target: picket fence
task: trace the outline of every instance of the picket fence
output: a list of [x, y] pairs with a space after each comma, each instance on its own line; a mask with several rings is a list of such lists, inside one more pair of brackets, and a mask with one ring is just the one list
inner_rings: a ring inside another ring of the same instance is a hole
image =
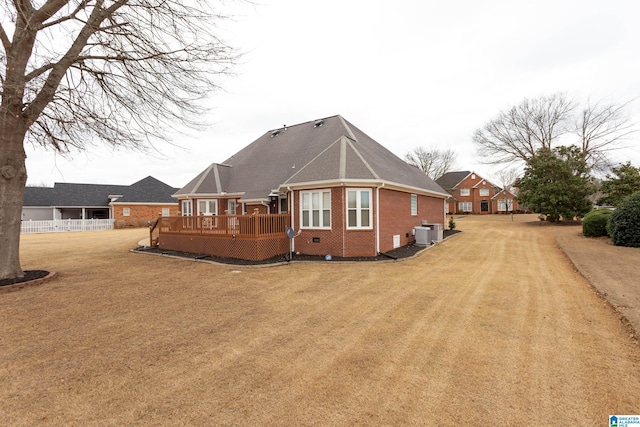
[[62, 220], [50, 220], [36, 221], [30, 220], [21, 222], [21, 234], [36, 233], [69, 232], [88, 231], [95, 231], [112, 230], [114, 227], [114, 219], [66, 219]]

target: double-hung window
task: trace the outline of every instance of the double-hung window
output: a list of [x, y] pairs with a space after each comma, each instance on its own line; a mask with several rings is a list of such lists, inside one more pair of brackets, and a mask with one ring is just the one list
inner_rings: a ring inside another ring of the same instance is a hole
[[372, 218], [371, 197], [372, 193], [370, 189], [349, 189], [347, 192], [347, 229], [372, 229]]
[[466, 188], [461, 188], [460, 191], [460, 196], [469, 196], [470, 194], [470, 189]]
[[489, 196], [489, 189], [487, 188], [480, 188], [479, 190], [479, 194], [481, 197], [485, 197]]
[[331, 190], [319, 190], [317, 191], [313, 191], [301, 192], [301, 226], [304, 228], [331, 228]]

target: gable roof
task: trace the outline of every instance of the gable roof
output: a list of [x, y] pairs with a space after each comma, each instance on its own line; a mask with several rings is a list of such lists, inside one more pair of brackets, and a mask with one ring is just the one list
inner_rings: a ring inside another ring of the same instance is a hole
[[440, 186], [447, 190], [451, 190], [453, 189], [468, 176], [473, 172], [469, 171], [455, 171], [453, 172], [448, 172], [439, 177], [436, 181]]
[[162, 182], [151, 176], [149, 176], [125, 188], [122, 193], [118, 193], [123, 196], [117, 199], [114, 203], [122, 203], [126, 202], [135, 203], [176, 203], [175, 199], [171, 197], [172, 195], [177, 189]]
[[193, 195], [240, 194], [243, 200], [264, 200], [274, 190], [284, 191], [287, 187], [337, 184], [341, 182], [374, 182], [395, 185], [441, 196], [448, 196], [442, 188], [417, 168], [406, 163], [343, 118], [338, 115], [269, 131], [253, 142], [220, 164], [212, 164], [176, 193], [174, 197]]
[[150, 176], [129, 186], [120, 185], [62, 183], [55, 183], [53, 187], [25, 187], [23, 206], [76, 207], [108, 207], [111, 201], [110, 196], [119, 195], [118, 202], [141, 203], [177, 203], [171, 196], [177, 190]]

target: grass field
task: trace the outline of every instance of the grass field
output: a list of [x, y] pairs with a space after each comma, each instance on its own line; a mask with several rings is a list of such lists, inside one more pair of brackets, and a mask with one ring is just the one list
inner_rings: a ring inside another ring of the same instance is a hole
[[40, 286], [0, 295], [0, 403], [0, 426], [67, 425], [298, 425], [556, 425], [589, 426], [606, 425], [609, 414], [640, 414], [640, 349], [615, 311], [595, 291], [558, 247], [553, 227], [532, 226], [529, 217], [466, 217], [457, 222], [461, 233], [407, 261], [367, 263], [296, 263], [258, 268], [208, 264], [128, 252], [148, 233], [141, 230], [22, 236], [22, 260], [24, 269], [56, 270], [58, 277]]

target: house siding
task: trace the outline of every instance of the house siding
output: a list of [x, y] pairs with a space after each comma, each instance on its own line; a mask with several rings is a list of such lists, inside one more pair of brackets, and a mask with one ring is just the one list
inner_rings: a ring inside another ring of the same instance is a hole
[[[179, 215], [179, 209], [178, 204], [157, 204], [153, 205], [145, 204], [114, 204], [112, 206], [113, 216], [115, 228], [136, 227], [147, 227], [149, 221], [155, 221], [162, 213], [162, 208], [168, 208], [171, 216], [175, 216]], [[130, 216], [124, 216], [123, 214], [124, 208], [129, 208], [130, 212]]]
[[[346, 198], [344, 187], [336, 187], [328, 189], [331, 191], [331, 229], [301, 229], [301, 220], [300, 191], [295, 191], [293, 203], [295, 215], [294, 222], [296, 230], [301, 230], [300, 235], [295, 238], [295, 248], [297, 252], [310, 255], [324, 255], [329, 254], [340, 257], [351, 256], [346, 252], [343, 244], [345, 235], [344, 215], [344, 198]], [[359, 239], [355, 239], [353, 243], [355, 245]]]
[[407, 193], [393, 190], [380, 189], [380, 251], [385, 252], [393, 249], [393, 235], [400, 235], [400, 246], [406, 245], [414, 241], [415, 238], [412, 232], [413, 228], [420, 225], [424, 219], [430, 224], [440, 224], [444, 227], [445, 223], [444, 204], [443, 199], [435, 198], [422, 195], [418, 195], [418, 205], [417, 215], [411, 215], [411, 193]]
[[[346, 212], [345, 203], [348, 187], [337, 187], [331, 189], [331, 217], [332, 225], [331, 230], [319, 229], [302, 229], [300, 235], [295, 238], [295, 251], [310, 255], [330, 255], [343, 257], [377, 256], [376, 242], [377, 206], [378, 201], [375, 187], [357, 187], [370, 189], [372, 193], [372, 229], [355, 230], [346, 228]], [[385, 189], [379, 189], [380, 205], [380, 251], [385, 252], [393, 249], [393, 235], [400, 235], [400, 247], [414, 242], [413, 228], [420, 225], [424, 219], [433, 224], [445, 224], [444, 199], [418, 195], [418, 208], [417, 215], [411, 215], [411, 193]], [[293, 200], [295, 211], [295, 230], [300, 229], [300, 191], [295, 191]]]

